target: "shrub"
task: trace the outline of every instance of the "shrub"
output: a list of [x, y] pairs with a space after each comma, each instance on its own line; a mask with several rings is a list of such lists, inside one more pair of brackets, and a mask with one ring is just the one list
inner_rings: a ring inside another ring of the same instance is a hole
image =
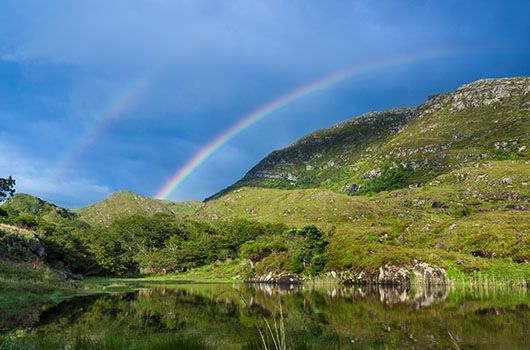
[[387, 161], [382, 164], [380, 175], [365, 181], [360, 189], [354, 194], [374, 194], [383, 191], [388, 191], [407, 187], [411, 178], [414, 174], [414, 170], [401, 164], [395, 165], [395, 163], [391, 161]]
[[24, 214], [26, 213], [18, 215], [11, 220], [13, 224], [20, 227], [28, 229], [32, 229], [36, 227], [38, 225], [38, 221], [32, 216], [29, 214]]

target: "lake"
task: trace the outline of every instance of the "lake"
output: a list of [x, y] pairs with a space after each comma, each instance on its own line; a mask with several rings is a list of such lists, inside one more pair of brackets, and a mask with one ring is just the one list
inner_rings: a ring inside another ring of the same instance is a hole
[[261, 284], [199, 284], [146, 282], [130, 284], [114, 291], [75, 297], [55, 305], [22, 309], [18, 312], [1, 315], [0, 349], [266, 349], [404, 349], [528, 349], [530, 342], [530, 303], [528, 289], [484, 288], [448, 288], [407, 290], [400, 288], [366, 287], [346, 287], [334, 285], [276, 286]]

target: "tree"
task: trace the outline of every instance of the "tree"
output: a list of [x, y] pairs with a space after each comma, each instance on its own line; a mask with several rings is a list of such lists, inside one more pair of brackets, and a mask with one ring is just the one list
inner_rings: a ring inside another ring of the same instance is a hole
[[14, 185], [15, 187], [15, 179], [13, 179], [10, 175], [9, 178], [5, 179], [4, 178], [0, 178], [0, 202], [4, 201], [7, 196], [12, 196], [15, 192]]

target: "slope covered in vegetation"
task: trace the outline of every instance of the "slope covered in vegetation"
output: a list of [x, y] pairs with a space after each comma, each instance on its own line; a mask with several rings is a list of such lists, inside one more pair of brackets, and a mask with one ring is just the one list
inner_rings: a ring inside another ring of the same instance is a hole
[[[522, 268], [524, 276], [529, 276], [530, 228], [529, 188], [530, 168], [528, 161], [491, 161], [460, 169], [440, 176], [422, 187], [380, 193], [373, 196], [352, 196], [318, 189], [296, 190], [263, 189], [250, 187], [239, 189], [208, 203], [195, 214], [196, 220], [232, 220], [236, 218], [247, 218], [267, 222], [279, 220], [289, 225], [298, 226], [313, 222], [328, 234], [328, 245], [325, 250], [326, 270], [374, 270], [386, 264], [406, 265], [411, 259], [418, 259], [459, 272], [499, 269], [503, 271]], [[277, 253], [275, 259], [281, 259]]]
[[472, 164], [479, 160], [530, 159], [530, 77], [513, 78], [480, 80], [460, 87], [456, 91], [432, 96], [423, 104], [416, 108], [390, 110], [382, 112], [373, 112], [338, 124], [328, 129], [320, 130], [306, 136], [284, 149], [273, 152], [254, 167], [239, 181], [211, 198], [216, 198], [232, 190], [246, 186], [289, 189], [322, 188], [357, 194], [373, 193], [424, 183], [443, 173]]
[[169, 214], [178, 217], [184, 217], [191, 214], [202, 205], [196, 201], [176, 202], [153, 199], [127, 191], [119, 191], [114, 193], [106, 199], [89, 206], [80, 209], [76, 211], [81, 219], [92, 225], [99, 226], [110, 226], [114, 221], [134, 215], [149, 215], [157, 213]]

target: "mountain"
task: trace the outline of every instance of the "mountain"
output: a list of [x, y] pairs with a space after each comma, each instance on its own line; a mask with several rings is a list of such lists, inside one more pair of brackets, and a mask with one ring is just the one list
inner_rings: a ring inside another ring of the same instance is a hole
[[235, 189], [247, 186], [255, 187], [288, 189], [321, 188], [345, 192], [375, 193], [383, 190], [422, 184], [445, 172], [482, 160], [529, 159], [530, 123], [530, 78], [526, 77], [485, 79], [461, 86], [456, 91], [432, 96], [423, 104], [415, 108], [405, 108], [379, 112], [372, 112], [337, 124], [328, 129], [313, 132], [281, 150], [274, 151], [255, 166], [240, 180], [233, 185], [207, 199], [215, 199]]
[[109, 226], [115, 220], [135, 215], [150, 215], [156, 213], [161, 213], [174, 215], [181, 218], [192, 214], [201, 206], [200, 202], [194, 201], [176, 202], [154, 199], [146, 197], [127, 191], [117, 191], [104, 200], [75, 211], [81, 219], [93, 226]]
[[[452, 92], [431, 96], [424, 104], [412, 109], [401, 109], [371, 113], [310, 134], [286, 148], [272, 153], [250, 170], [240, 181], [209, 199], [191, 218], [213, 222], [245, 218], [265, 222], [280, 222], [296, 227], [313, 222], [329, 234], [326, 250], [326, 270], [345, 271], [374, 271], [388, 264], [405, 266], [415, 259], [448, 269], [452, 273], [493, 270], [508, 274], [514, 271], [522, 271], [523, 277], [529, 275], [530, 244], [530, 78], [513, 78], [480, 80], [463, 86]], [[264, 258], [263, 266], [282, 266], [282, 254]]]

